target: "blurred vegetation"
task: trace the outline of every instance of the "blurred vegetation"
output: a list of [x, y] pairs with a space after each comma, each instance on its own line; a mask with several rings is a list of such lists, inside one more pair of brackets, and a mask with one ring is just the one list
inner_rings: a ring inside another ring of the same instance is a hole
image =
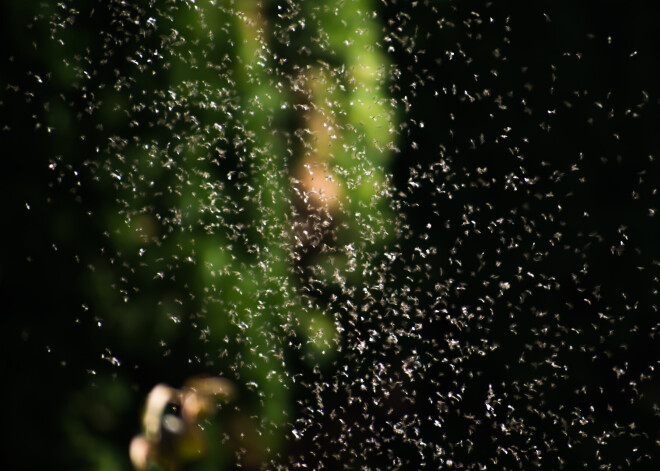
[[[53, 378], [32, 371], [39, 384], [65, 385], [43, 395], [63, 410], [53, 410], [34, 395], [28, 413], [62, 425], [63, 434], [40, 441], [57, 440], [66, 466], [124, 470], [127, 466], [127, 434], [137, 432], [137, 410], [154, 382], [167, 381], [176, 386], [196, 371], [230, 377], [244, 388], [234, 415], [225, 425], [244, 440], [228, 447], [242, 449], [248, 469], [280, 453], [293, 409], [292, 385], [304, 369], [326, 364], [342, 349], [332, 303], [347, 286], [359, 287], [370, 274], [366, 266], [395, 230], [385, 176], [397, 137], [396, 108], [388, 99], [389, 62], [378, 46], [380, 25], [369, 0], [323, 6], [250, 1], [239, 2], [98, 4], [89, 1], [6, 6], [10, 71], [1, 85], [18, 90], [4, 94], [4, 109], [31, 109], [9, 121], [20, 132], [4, 133], [11, 139], [29, 138], [28, 129], [35, 128], [38, 139], [30, 148], [38, 177], [20, 197], [31, 206], [20, 216], [27, 224], [29, 262], [51, 267], [35, 285], [50, 287], [45, 295], [9, 308], [28, 316], [15, 321], [35, 360], [20, 362], [42, 364]], [[25, 73], [38, 83], [38, 97], [21, 94]], [[225, 467], [233, 458], [227, 453], [212, 457]], [[305, 366], [287, 358], [297, 350]], [[53, 315], [41, 325], [47, 302]], [[24, 439], [20, 449], [32, 450], [33, 440]], [[25, 389], [32, 382], [15, 378]], [[20, 142], [10, 143], [15, 150], [25, 146]]]

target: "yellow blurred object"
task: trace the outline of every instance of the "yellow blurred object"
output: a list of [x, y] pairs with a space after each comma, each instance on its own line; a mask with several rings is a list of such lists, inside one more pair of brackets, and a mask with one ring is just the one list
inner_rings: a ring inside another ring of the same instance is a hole
[[181, 414], [185, 421], [192, 422], [208, 417], [215, 411], [216, 403], [218, 399], [229, 401], [234, 397], [236, 392], [233, 383], [226, 379], [217, 377], [199, 377], [188, 380], [184, 385], [182, 392], [182, 409]]
[[129, 455], [134, 467], [139, 470], [146, 469], [150, 459], [149, 455], [152, 448], [150, 441], [143, 436], [140, 435], [133, 438], [130, 445], [129, 451]]
[[339, 204], [339, 200], [342, 196], [340, 188], [335, 177], [330, 170], [327, 162], [311, 159], [307, 159], [301, 163], [297, 173], [297, 176], [302, 185], [302, 189], [305, 199], [311, 203], [314, 208], [325, 209], [331, 212], [335, 212]]
[[227, 379], [216, 377], [193, 377], [184, 383], [183, 387], [179, 390], [164, 384], [157, 384], [148, 394], [143, 417], [143, 434], [135, 437], [131, 442], [129, 452], [131, 461], [136, 470], [150, 469], [150, 465], [154, 464], [165, 470], [177, 470], [182, 463], [201, 458], [207, 449], [207, 444], [199, 422], [213, 415], [216, 410], [218, 400], [229, 401], [235, 394], [235, 386]]

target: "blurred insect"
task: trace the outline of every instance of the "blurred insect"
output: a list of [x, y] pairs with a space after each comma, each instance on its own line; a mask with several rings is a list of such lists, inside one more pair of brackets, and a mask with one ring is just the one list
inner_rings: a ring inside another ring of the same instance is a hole
[[235, 396], [235, 386], [227, 379], [216, 377], [195, 377], [186, 381], [181, 389], [176, 389], [164, 384], [157, 384], [148, 395], [142, 420], [143, 433], [133, 438], [129, 451], [131, 461], [136, 470], [159, 469], [167, 471], [176, 471], [185, 464], [203, 458], [208, 448], [208, 439], [205, 435], [204, 428], [200, 426], [204, 420], [212, 416], [217, 409], [218, 400], [228, 401]]

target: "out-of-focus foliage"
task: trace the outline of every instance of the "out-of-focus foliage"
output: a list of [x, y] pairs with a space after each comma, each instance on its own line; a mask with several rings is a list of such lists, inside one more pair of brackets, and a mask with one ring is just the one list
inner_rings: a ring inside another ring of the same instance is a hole
[[[129, 469], [128, 443], [139, 430], [140, 410], [154, 384], [182, 386], [187, 378], [202, 373], [230, 378], [239, 393], [203, 425], [212, 443], [199, 469], [445, 469], [652, 469], [660, 456], [658, 313], [658, 176], [659, 72], [652, 9], [602, 3], [598, 12], [570, 2], [202, 0], [102, 1], [63, 0], [59, 2], [6, 2], [1, 8], [0, 137], [3, 151], [2, 200], [8, 212], [0, 274], [5, 303], [3, 322], [8, 440], [8, 469]], [[177, 468], [175, 452], [162, 462]]]
[[[336, 309], [339, 294], [375, 277], [368, 268], [394, 230], [385, 171], [397, 138], [395, 102], [388, 99], [385, 89], [392, 79], [389, 62], [378, 45], [381, 34], [369, 0], [341, 6], [279, 5], [274, 2], [150, 2], [142, 4], [71, 2], [10, 9], [9, 14], [22, 15], [17, 33], [34, 37], [34, 70], [11, 69], [39, 85], [38, 113], [31, 115], [36, 136], [47, 141], [40, 156], [51, 172], [47, 186], [25, 200], [34, 204], [65, 205], [53, 218], [53, 251], [63, 244], [82, 267], [69, 275], [79, 286], [71, 290], [85, 300], [78, 307], [74, 325], [94, 324], [101, 330], [90, 345], [87, 371], [120, 389], [90, 381], [88, 388], [100, 388], [110, 402], [119, 395], [143, 398], [128, 391], [125, 375], [136, 381], [132, 368], [146, 369], [175, 356], [175, 377], [188, 368], [231, 376], [246, 389], [235, 426], [247, 443], [238, 451], [249, 464], [271, 459], [281, 448], [292, 406], [291, 387], [301, 367], [285, 357], [293, 352], [308, 368], [327, 365], [341, 350]], [[125, 462], [118, 449], [101, 456], [86, 423], [67, 418], [67, 441], [80, 445], [77, 453], [102, 467]], [[23, 76], [8, 79], [9, 100], [22, 100]], [[81, 248], [76, 226], [84, 226], [94, 240]], [[24, 44], [20, 55], [8, 57], [11, 65], [32, 48]], [[104, 404], [110, 417], [125, 411]], [[26, 133], [26, 129], [10, 130], [13, 138]], [[112, 367], [91, 359], [99, 356]]]

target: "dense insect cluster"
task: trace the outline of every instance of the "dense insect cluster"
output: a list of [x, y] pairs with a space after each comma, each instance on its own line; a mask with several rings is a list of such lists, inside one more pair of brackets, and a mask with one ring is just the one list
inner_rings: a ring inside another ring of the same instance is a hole
[[[25, 278], [43, 284], [24, 315], [11, 316], [18, 348], [34, 353], [45, 378], [64, 374], [73, 392], [59, 394], [71, 462], [126, 464], [124, 439], [136, 433], [130, 421], [140, 399], [154, 384], [203, 373], [229, 378], [241, 392], [231, 404], [222, 405], [216, 467], [249, 469], [652, 469], [660, 456], [659, 250], [657, 247], [659, 73], [656, 46], [643, 42], [653, 16], [631, 8], [626, 17], [607, 2], [596, 15], [570, 2], [293, 0], [68, 1], [7, 8], [9, 46], [3, 67], [0, 128], [13, 172], [9, 207], [26, 229], [10, 261]], [[18, 314], [22, 305], [15, 296], [9, 305]]]

